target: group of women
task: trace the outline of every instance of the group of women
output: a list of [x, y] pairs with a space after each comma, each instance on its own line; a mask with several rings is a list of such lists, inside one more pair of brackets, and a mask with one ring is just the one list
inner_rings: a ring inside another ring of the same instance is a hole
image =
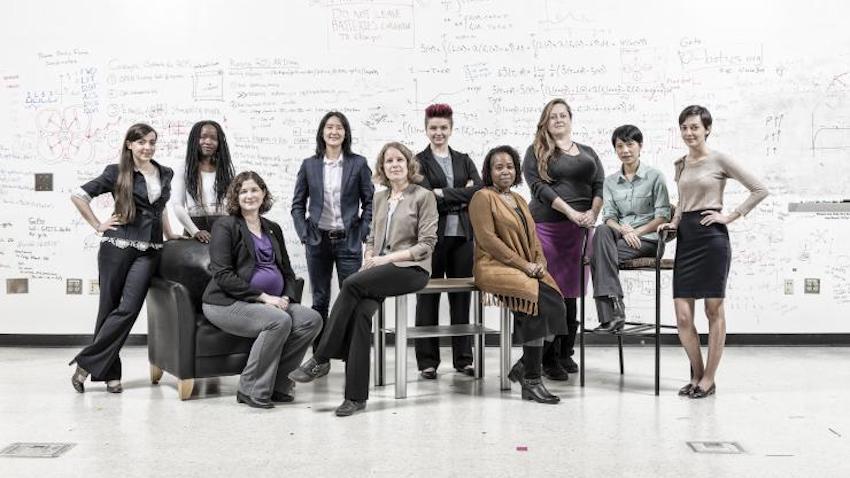
[[[345, 393], [336, 415], [345, 417], [365, 408], [368, 396], [371, 317], [385, 298], [417, 292], [433, 277], [472, 277], [488, 303], [505, 306], [514, 312], [514, 338], [524, 351], [508, 377], [522, 386], [522, 398], [550, 404], [560, 401], [540, 379], [564, 380], [579, 367], [572, 358], [577, 329], [576, 300], [588, 285], [581, 283], [582, 243], [587, 237], [600, 330], [617, 331], [626, 319], [617, 266], [627, 259], [655, 255], [660, 231], [678, 231], [673, 290], [679, 335], [691, 364], [691, 380], [678, 393], [698, 399], [716, 393], [715, 376], [725, 341], [724, 295], [732, 255], [726, 225], [747, 213], [768, 194], [763, 185], [728, 156], [707, 148], [713, 118], [703, 106], [688, 106], [679, 117], [680, 131], [689, 152], [674, 162], [680, 202], [672, 215], [663, 174], [640, 161], [643, 136], [638, 128], [627, 124], [616, 129], [610, 141], [623, 165], [607, 178], [595, 150], [572, 139], [572, 111], [564, 99], [553, 99], [543, 109], [534, 139], [522, 158], [510, 145], [493, 148], [485, 157], [480, 175], [470, 157], [449, 147], [454, 121], [449, 105], [432, 105], [425, 110], [425, 131], [430, 144], [416, 156], [404, 145], [393, 141], [381, 147], [372, 173], [365, 158], [352, 152], [351, 128], [344, 114], [332, 110], [322, 118], [317, 133], [315, 154], [303, 161], [296, 182], [291, 211], [295, 229], [305, 248], [313, 299], [311, 309], [293, 302], [295, 279], [280, 226], [264, 217], [274, 201], [264, 181], [255, 171], [235, 174], [222, 128], [212, 120], [195, 124], [190, 135], [185, 166], [178, 174], [153, 160], [157, 136], [151, 127], [138, 123], [127, 131], [120, 159], [71, 197], [85, 220], [102, 235], [98, 261], [102, 292], [93, 342], [74, 357], [73, 387], [83, 393], [85, 380], [106, 381], [108, 392], [121, 392], [119, 352], [140, 310], [164, 239], [176, 239], [164, 210], [169, 199], [187, 237], [209, 243], [211, 278], [203, 297], [203, 312], [214, 325], [231, 334], [256, 338], [239, 382], [237, 401], [256, 408], [272, 408], [274, 402], [292, 402], [294, 382], [309, 382], [329, 373], [331, 359], [345, 360]], [[440, 357], [437, 339], [417, 340], [416, 361], [423, 379], [436, 379]], [[707, 362], [703, 361], [693, 318], [695, 299], [704, 299], [710, 330]], [[452, 366], [460, 373], [473, 375], [471, 345], [465, 336], [452, 339]], [[726, 179], [736, 179], [751, 191], [748, 199], [729, 214], [722, 213]], [[417, 300], [416, 325], [437, 324], [439, 295], [425, 295]], [[469, 293], [449, 293], [451, 324], [469, 323]], [[88, 204], [93, 197], [109, 191], [115, 199], [114, 214], [101, 223]], [[529, 202], [512, 190], [524, 177], [532, 194]], [[331, 282], [334, 265], [341, 290], [330, 308]], [[311, 342], [314, 355], [299, 366]], [[384, 187], [375, 193], [373, 182]]]

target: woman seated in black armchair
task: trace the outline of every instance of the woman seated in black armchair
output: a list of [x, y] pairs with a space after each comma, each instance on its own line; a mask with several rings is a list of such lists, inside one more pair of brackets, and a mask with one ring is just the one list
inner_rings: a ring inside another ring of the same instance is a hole
[[203, 299], [203, 312], [209, 321], [225, 332], [242, 337], [256, 337], [240, 379], [237, 394], [237, 401], [256, 408], [273, 408], [273, 402], [293, 402], [291, 391], [294, 384], [286, 377], [301, 361], [307, 349], [321, 329], [322, 322], [320, 314], [312, 309], [292, 302], [296, 281], [296, 277], [290, 263], [282, 231], [278, 224], [261, 216], [270, 209], [273, 200], [263, 179], [256, 172], [248, 171], [237, 175], [229, 186], [226, 201], [228, 216], [215, 221], [210, 242], [210, 268], [213, 277], [205, 291]]

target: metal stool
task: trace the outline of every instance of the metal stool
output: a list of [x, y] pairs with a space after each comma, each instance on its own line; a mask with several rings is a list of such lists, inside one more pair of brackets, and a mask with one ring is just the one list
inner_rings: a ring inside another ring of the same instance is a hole
[[430, 280], [427, 286], [415, 294], [424, 294], [460, 292], [473, 292], [473, 324], [466, 324], [408, 327], [407, 314], [407, 295], [395, 296], [395, 311], [396, 323], [394, 329], [385, 327], [384, 304], [376, 313], [373, 330], [374, 340], [374, 354], [373, 373], [375, 386], [385, 386], [386, 364], [386, 332], [395, 332], [395, 398], [406, 398], [407, 378], [407, 339], [414, 338], [472, 336], [474, 352], [474, 378], [481, 378], [484, 373], [484, 356], [485, 336], [499, 334], [501, 351], [500, 357], [501, 379], [501, 389], [510, 389], [510, 384], [507, 378], [510, 365], [510, 314], [503, 307], [501, 317], [501, 330], [493, 330], [483, 326], [483, 310], [480, 292], [474, 284], [472, 278], [444, 278]]
[[[678, 329], [675, 325], [661, 324], [661, 270], [673, 270], [673, 259], [663, 259], [666, 243], [673, 239], [674, 235], [665, 230], [660, 235], [658, 247], [655, 257], [646, 257], [628, 260], [619, 269], [623, 271], [655, 271], [655, 323], [625, 321], [625, 327], [617, 332], [589, 331], [595, 334], [613, 335], [617, 336], [619, 357], [620, 375], [624, 374], [623, 341], [623, 336], [641, 337], [655, 340], [655, 395], [659, 395], [660, 387], [660, 347], [661, 329]], [[585, 266], [590, 263], [586, 254], [589, 232], [586, 228], [583, 238], [582, 247], [582, 267], [580, 267], [581, 294], [580, 299], [580, 384], [583, 388], [585, 382], [585, 345], [584, 334], [587, 332], [585, 328]]]

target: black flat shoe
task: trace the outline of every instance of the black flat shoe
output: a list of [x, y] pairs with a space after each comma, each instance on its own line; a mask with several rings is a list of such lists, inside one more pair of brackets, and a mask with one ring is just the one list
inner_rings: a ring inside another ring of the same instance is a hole
[[568, 381], [569, 375], [566, 369], [558, 363], [556, 365], [544, 366], [542, 370], [545, 377], [551, 380], [558, 381]]
[[282, 392], [274, 391], [271, 395], [270, 400], [273, 402], [285, 403], [289, 403], [294, 401], [294, 396], [290, 394]]
[[[87, 378], [89, 373], [77, 365], [74, 373], [72, 374], [71, 381], [73, 388], [79, 393], [85, 393], [84, 383]], [[75, 363], [72, 360], [71, 364]]]
[[247, 405], [253, 408], [257, 408], [266, 409], [274, 408], [274, 404], [270, 402], [266, 402], [258, 401], [247, 395], [237, 390], [236, 397], [238, 403], [248, 404]]
[[711, 384], [713, 385], [706, 390], [702, 390], [698, 385], [694, 387], [690, 394], [690, 398], [695, 399], [702, 399], [715, 394], [716, 390], [716, 384]]
[[107, 383], [106, 390], [110, 393], [122, 393], [123, 389], [122, 385], [120, 381], [115, 381], [118, 383], [114, 385], [110, 385], [108, 381]]
[[429, 380], [433, 380], [437, 378], [437, 373], [435, 368], [433, 367], [429, 367], [420, 371], [420, 376], [424, 379]]
[[519, 382], [522, 380], [524, 373], [524, 364], [520, 358], [513, 366], [510, 371], [508, 375], [508, 379], [512, 382]]
[[525, 400], [532, 400], [539, 403], [548, 404], [555, 404], [559, 403], [560, 399], [548, 391], [540, 378], [536, 378], [532, 379], [524, 379], [521, 381], [522, 387], [521, 397]]
[[320, 364], [313, 356], [309, 360], [288, 374], [288, 378], [296, 382], [303, 383], [308, 383], [316, 379], [328, 374], [330, 367], [330, 362]]
[[366, 400], [359, 401], [357, 400], [351, 400], [345, 399], [343, 402], [335, 411], [336, 416], [343, 417], [350, 416], [359, 411], [365, 409], [366, 405]]
[[694, 387], [694, 385], [690, 383], [686, 384], [686, 385], [679, 389], [678, 394], [680, 396], [689, 396], [691, 393]]
[[614, 333], [622, 330], [625, 324], [625, 318], [617, 318], [600, 325], [592, 330], [595, 332], [599, 332]]
[[570, 357], [566, 357], [568, 358], [561, 360], [561, 364], [565, 370], [569, 373], [579, 373], [579, 365]]
[[474, 368], [471, 364], [461, 368], [457, 368], [456, 371], [462, 374], [472, 377], [474, 377]]

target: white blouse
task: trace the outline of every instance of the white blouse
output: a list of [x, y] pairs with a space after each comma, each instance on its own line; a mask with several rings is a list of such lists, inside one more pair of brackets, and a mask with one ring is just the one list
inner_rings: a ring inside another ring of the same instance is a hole
[[215, 216], [226, 215], [223, 204], [216, 203], [215, 181], [216, 177], [216, 172], [201, 171], [201, 204], [195, 201], [186, 189], [185, 166], [180, 169], [176, 169], [172, 185], [172, 194], [169, 203], [178, 220], [190, 236], [194, 236], [199, 230], [190, 217]]

